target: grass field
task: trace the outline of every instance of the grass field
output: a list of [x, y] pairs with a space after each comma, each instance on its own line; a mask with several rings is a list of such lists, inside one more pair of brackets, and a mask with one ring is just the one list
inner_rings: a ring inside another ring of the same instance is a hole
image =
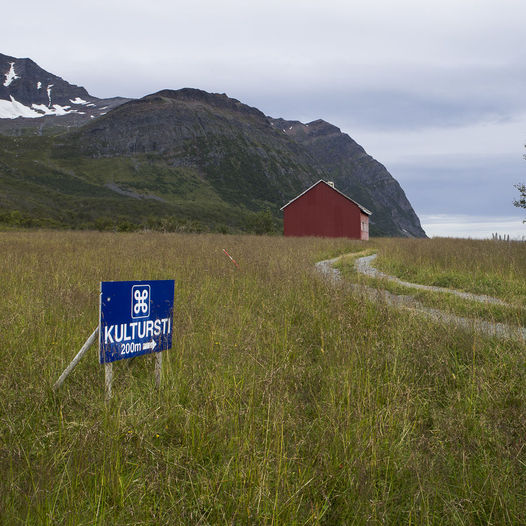
[[[348, 280], [401, 295], [410, 296], [426, 307], [430, 307], [464, 317], [474, 318], [521, 327], [526, 326], [526, 271], [524, 243], [516, 242], [511, 243], [490, 241], [451, 239], [434, 240], [394, 239], [383, 239], [369, 243], [370, 248], [361, 253], [352, 253], [341, 258], [336, 265]], [[452, 293], [441, 293], [424, 290], [417, 290], [383, 278], [374, 278], [358, 274], [355, 268], [355, 257], [377, 253], [378, 257], [373, 263], [374, 267], [405, 281], [494, 297], [501, 300], [504, 304], [486, 303], [460, 298]]]
[[[275, 237], [136, 233], [26, 232], [0, 232], [0, 474], [0, 523], [64, 525], [223, 524], [526, 524], [526, 363], [524, 342], [499, 340], [437, 324], [415, 313], [378, 304], [322, 281], [314, 272], [314, 261], [371, 248], [379, 253], [378, 266], [407, 280], [440, 284], [498, 296], [520, 309], [525, 303], [526, 245], [452, 240], [375, 240], [369, 243]], [[152, 356], [114, 363], [114, 398], [104, 403], [104, 372], [93, 347], [56, 394], [51, 390], [54, 382], [97, 325], [100, 280], [175, 279], [174, 347], [164, 353], [163, 386], [156, 390]], [[225, 247], [241, 265], [238, 271], [223, 253]]]

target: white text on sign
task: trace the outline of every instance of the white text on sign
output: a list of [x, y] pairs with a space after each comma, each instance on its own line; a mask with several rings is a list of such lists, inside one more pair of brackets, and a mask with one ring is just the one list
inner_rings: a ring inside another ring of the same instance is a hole
[[149, 338], [162, 335], [169, 334], [171, 330], [171, 318], [163, 318], [163, 319], [139, 321], [135, 322], [104, 326], [104, 343], [109, 344], [132, 341], [136, 339]]

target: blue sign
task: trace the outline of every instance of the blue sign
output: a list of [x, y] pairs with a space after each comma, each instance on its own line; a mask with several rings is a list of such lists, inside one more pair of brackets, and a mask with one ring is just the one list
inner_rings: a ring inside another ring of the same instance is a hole
[[100, 363], [106, 363], [169, 349], [172, 345], [173, 305], [174, 301], [174, 280], [158, 280], [156, 281], [125, 281], [101, 282], [100, 311]]

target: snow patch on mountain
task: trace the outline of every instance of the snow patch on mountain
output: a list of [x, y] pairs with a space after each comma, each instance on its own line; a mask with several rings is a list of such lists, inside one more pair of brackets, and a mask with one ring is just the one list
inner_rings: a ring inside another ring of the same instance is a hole
[[79, 97], [74, 98], [76, 99], [70, 99], [70, 102], [73, 104], [83, 105], [88, 104], [88, 102]]
[[38, 116], [49, 115], [65, 115], [69, 113], [78, 113], [77, 110], [71, 110], [71, 106], [61, 106], [55, 103], [51, 109], [43, 104], [32, 104], [32, 109], [42, 113]]
[[49, 107], [51, 107], [51, 89], [53, 86], [53, 84], [51, 84], [47, 86], [47, 92], [49, 103]]
[[0, 99], [0, 118], [5, 118], [14, 119], [18, 117], [34, 118], [42, 116], [41, 114], [22, 104], [18, 102], [11, 96], [11, 101]]
[[[73, 111], [69, 111], [71, 107], [69, 106], [61, 106], [57, 104], [56, 103], [53, 107], [52, 111], [53, 111], [55, 115], [65, 115], [69, 113], [73, 113], [71, 112]], [[73, 112], [77, 113], [74, 109]]]
[[47, 115], [51, 115], [60, 116], [72, 113], [85, 114], [85, 112], [80, 112], [74, 109], [71, 109], [71, 106], [63, 106], [55, 104], [51, 107], [49, 107], [44, 104], [32, 104], [31, 108], [19, 102], [12, 96], [10, 96], [11, 101], [0, 99], [0, 118], [15, 119], [19, 117], [32, 118], [38, 118]]
[[54, 112], [44, 104], [32, 104], [32, 109], [38, 111], [36, 112], [40, 112], [38, 116], [46, 115], [50, 115]]
[[42, 86], [42, 84], [39, 80], [39, 82], [37, 82], [37, 89], [40, 90]]
[[15, 79], [21, 78], [15, 73], [14, 66], [15, 62], [11, 62], [10, 65], [10, 70], [5, 75], [4, 87], [8, 87]]

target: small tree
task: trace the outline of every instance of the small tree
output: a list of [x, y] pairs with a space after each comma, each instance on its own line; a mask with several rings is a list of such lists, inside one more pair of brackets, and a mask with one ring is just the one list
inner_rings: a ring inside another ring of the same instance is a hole
[[517, 207], [526, 208], [526, 184], [515, 184], [514, 186], [518, 189], [520, 193], [520, 197], [518, 200], [514, 200], [513, 204]]
[[[526, 184], [522, 183], [523, 184], [519, 183], [514, 185], [519, 191], [521, 197], [513, 202], [514, 206], [526, 209]], [[526, 155], [523, 155], [523, 156], [526, 161]], [[523, 223], [526, 223], [526, 220], [524, 220]]]

